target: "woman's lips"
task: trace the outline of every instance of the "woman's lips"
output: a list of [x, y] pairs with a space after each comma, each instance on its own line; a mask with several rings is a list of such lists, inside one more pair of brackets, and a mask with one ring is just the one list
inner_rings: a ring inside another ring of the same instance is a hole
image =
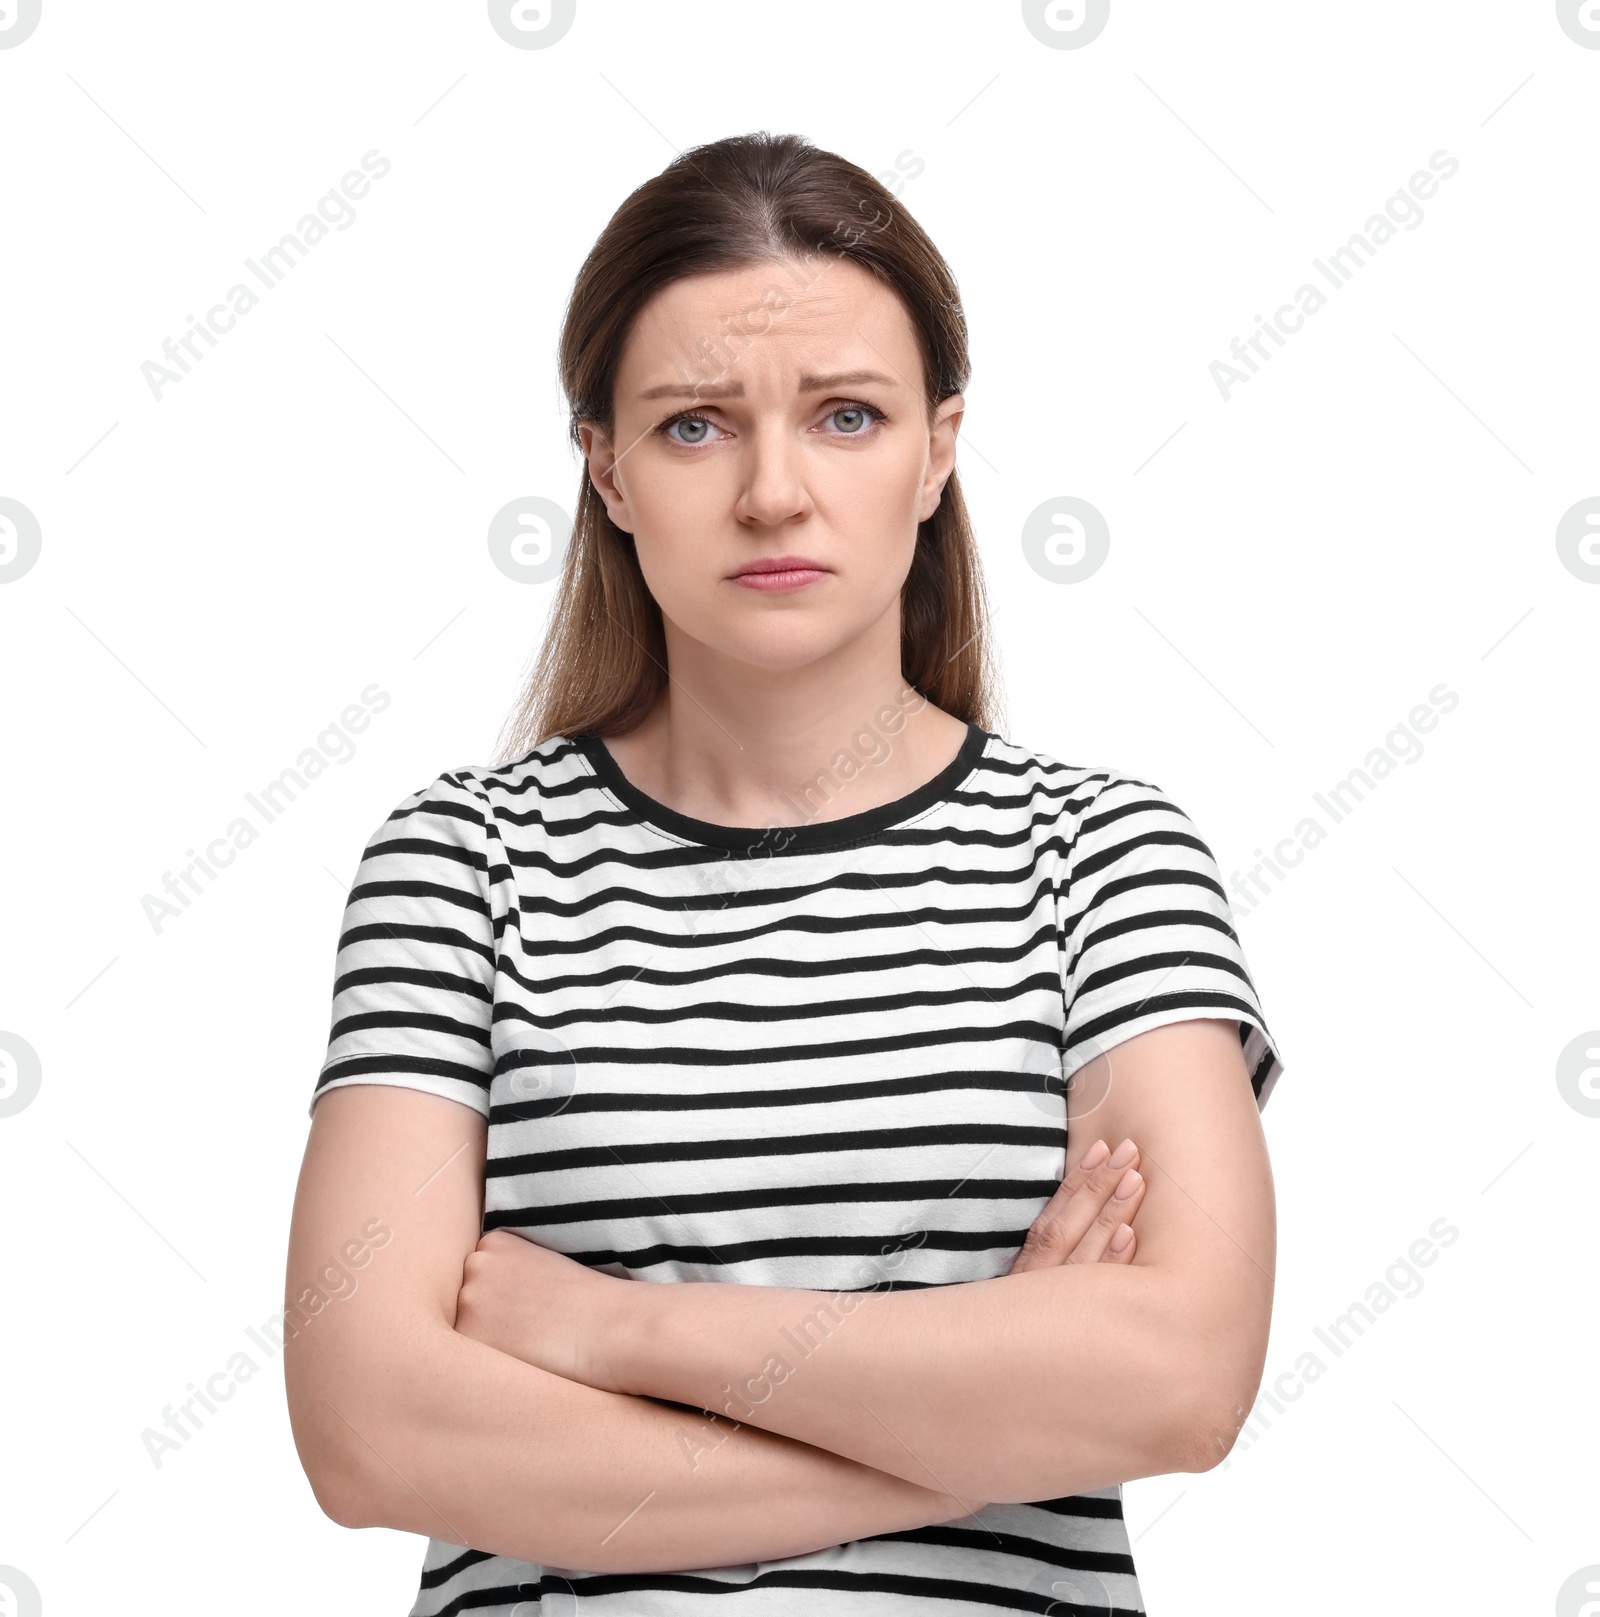
[[807, 567], [772, 571], [754, 571], [734, 575], [731, 581], [738, 585], [762, 591], [773, 592], [792, 590], [814, 582], [827, 575], [825, 569]]

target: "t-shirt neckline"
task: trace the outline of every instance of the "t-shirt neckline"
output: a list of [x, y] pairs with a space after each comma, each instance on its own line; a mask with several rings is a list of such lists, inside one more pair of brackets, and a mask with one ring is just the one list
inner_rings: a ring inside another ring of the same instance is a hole
[[656, 800], [628, 780], [599, 735], [588, 731], [571, 738], [604, 786], [642, 821], [685, 841], [755, 855], [789, 854], [860, 842], [916, 816], [952, 795], [983, 754], [991, 734], [969, 719], [965, 738], [954, 759], [933, 777], [903, 796], [868, 810], [826, 821], [768, 828], [727, 826], [687, 816]]

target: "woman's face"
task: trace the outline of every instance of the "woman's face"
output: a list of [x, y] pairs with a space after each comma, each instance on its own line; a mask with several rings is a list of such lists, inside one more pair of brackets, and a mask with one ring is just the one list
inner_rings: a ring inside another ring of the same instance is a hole
[[[646, 585], [661, 609], [674, 662], [700, 653], [772, 670], [794, 668], [827, 656], [875, 628], [898, 659], [898, 600], [912, 560], [918, 523], [932, 515], [951, 470], [964, 398], [943, 400], [930, 427], [922, 389], [922, 360], [909, 317], [893, 291], [846, 259], [824, 258], [808, 266], [777, 262], [681, 279], [658, 293], [642, 310], [628, 339], [615, 386], [615, 440], [579, 424], [592, 478], [617, 526], [632, 535]], [[763, 590], [733, 581], [752, 561], [799, 556], [822, 571], [797, 587]]]

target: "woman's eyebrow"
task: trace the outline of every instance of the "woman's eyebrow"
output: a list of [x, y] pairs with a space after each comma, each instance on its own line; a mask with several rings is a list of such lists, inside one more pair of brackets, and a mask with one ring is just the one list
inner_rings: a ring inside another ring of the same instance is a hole
[[[722, 398], [737, 398], [745, 396], [742, 382], [724, 383], [707, 382], [702, 384], [663, 384], [643, 391], [636, 396], [641, 401], [670, 397], [707, 401]], [[878, 372], [862, 370], [827, 374], [808, 374], [800, 376], [797, 391], [801, 394], [869, 383], [894, 386], [893, 379]]]

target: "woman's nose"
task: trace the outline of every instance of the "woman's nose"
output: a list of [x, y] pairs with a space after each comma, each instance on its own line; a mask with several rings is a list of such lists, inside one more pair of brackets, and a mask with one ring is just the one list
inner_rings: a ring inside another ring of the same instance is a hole
[[764, 525], [774, 525], [803, 512], [808, 505], [800, 447], [785, 429], [776, 428], [769, 430], [758, 430], [747, 438], [745, 452], [740, 467], [742, 485], [739, 502], [742, 514]]

